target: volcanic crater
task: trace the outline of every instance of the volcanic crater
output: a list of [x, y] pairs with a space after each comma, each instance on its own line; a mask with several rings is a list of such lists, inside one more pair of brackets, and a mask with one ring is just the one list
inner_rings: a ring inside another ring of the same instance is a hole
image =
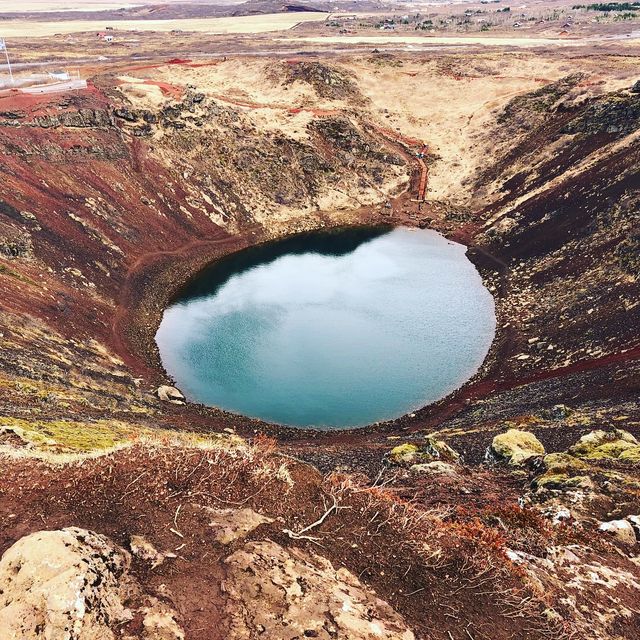
[[[2, 453], [0, 552], [39, 530], [62, 529], [67, 550], [100, 549], [134, 617], [117, 622], [130, 638], [142, 637], [150, 609], [184, 629], [187, 638], [257, 638], [259, 625], [275, 637], [335, 637], [370, 638], [336, 617], [335, 593], [348, 593], [355, 611], [367, 609], [388, 638], [447, 638], [523, 638], [633, 638], [640, 632], [638, 541], [599, 534], [600, 521], [620, 521], [640, 513], [638, 459], [623, 453], [640, 445], [640, 295], [640, 94], [631, 90], [637, 57], [628, 54], [596, 58], [572, 54], [570, 65], [558, 52], [383, 54], [360, 51], [326, 61], [270, 57], [106, 63], [92, 74], [86, 90], [72, 93], [0, 96], [0, 446]], [[446, 398], [394, 420], [337, 432], [284, 427], [190, 402], [161, 400], [157, 389], [175, 384], [162, 368], [154, 337], [168, 303], [207, 265], [241, 250], [305, 232], [366, 225], [430, 228], [463, 245], [495, 300], [496, 334], [488, 356], [473, 378]], [[324, 624], [287, 636], [282, 629], [301, 624], [273, 584], [301, 588], [301, 608]], [[153, 567], [131, 536], [142, 536], [157, 550], [173, 550]], [[261, 612], [241, 598], [249, 583], [265, 604]], [[496, 437], [516, 431], [534, 439], [515, 445]], [[318, 608], [304, 597], [330, 582]], [[280, 572], [272, 585], [250, 567]], [[427, 88], [416, 95], [415, 74]], [[529, 73], [536, 61], [544, 78]], [[69, 527], [95, 531], [96, 539]]]

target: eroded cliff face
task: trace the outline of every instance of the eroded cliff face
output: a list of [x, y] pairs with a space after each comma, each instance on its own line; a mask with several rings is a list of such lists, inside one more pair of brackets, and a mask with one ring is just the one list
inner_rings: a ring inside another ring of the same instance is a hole
[[[189, 259], [209, 260], [219, 253], [288, 232], [359, 219], [351, 208], [399, 192], [407, 178], [402, 158], [366, 133], [357, 119], [342, 115], [307, 122], [308, 138], [302, 142], [283, 133], [260, 130], [237, 108], [228, 107], [194, 91], [152, 110], [132, 108], [125, 97], [105, 79], [107, 87], [68, 97], [21, 98], [22, 104], [4, 113], [0, 123], [3, 179], [0, 188], [3, 324], [2, 368], [11, 393], [4, 395], [7, 410], [20, 404], [16, 381], [24, 380], [53, 397], [75, 380], [79, 387], [101, 389], [102, 400], [83, 398], [89, 402], [127, 404], [134, 390], [131, 370], [126, 370], [114, 341], [114, 325], [128, 275], [148, 263], [153, 277], [157, 259], [181, 252]], [[332, 204], [328, 213], [320, 204]]]

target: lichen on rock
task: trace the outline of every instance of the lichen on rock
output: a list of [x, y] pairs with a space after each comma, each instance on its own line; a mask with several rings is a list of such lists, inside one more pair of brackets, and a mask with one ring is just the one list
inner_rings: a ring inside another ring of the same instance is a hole
[[569, 453], [579, 458], [592, 459], [617, 459], [626, 451], [632, 449], [637, 448], [640, 444], [634, 436], [627, 431], [619, 429], [615, 429], [611, 431], [598, 430], [591, 432], [581, 437], [579, 441], [569, 449]]
[[510, 429], [505, 433], [495, 436], [487, 453], [489, 458], [495, 459], [499, 461], [505, 461], [512, 465], [518, 465], [522, 464], [533, 457], [545, 455], [545, 450], [543, 445], [533, 433], [516, 429]]
[[232, 622], [228, 640], [247, 640], [258, 637], [288, 640], [310, 637], [326, 640], [341, 638], [352, 640], [414, 640], [415, 636], [398, 613], [387, 603], [378, 598], [351, 573], [343, 568], [336, 570], [326, 558], [298, 549], [286, 549], [272, 541], [249, 542], [225, 560], [229, 574], [223, 586], [229, 597], [226, 609]]

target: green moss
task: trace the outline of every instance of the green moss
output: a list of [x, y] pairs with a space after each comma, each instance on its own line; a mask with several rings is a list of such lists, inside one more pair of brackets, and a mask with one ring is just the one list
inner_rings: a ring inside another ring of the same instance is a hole
[[588, 469], [588, 465], [584, 462], [566, 453], [552, 453], [545, 456], [543, 460], [547, 473], [552, 473], [557, 474]]
[[546, 454], [542, 444], [535, 435], [529, 432], [509, 428], [508, 432], [495, 436], [492, 442], [491, 449], [498, 459], [506, 460], [509, 464], [516, 465], [521, 464], [530, 458]]
[[4, 427], [13, 431], [26, 442], [32, 443], [41, 448], [80, 452], [98, 451], [112, 448], [130, 439], [132, 435], [131, 429], [118, 422], [102, 421], [94, 423], [82, 423], [70, 421], [29, 421], [21, 419], [5, 417], [0, 417], [0, 428]]
[[190, 432], [177, 432], [166, 429], [152, 429], [124, 422], [102, 420], [89, 423], [69, 421], [42, 421], [0, 416], [0, 433], [3, 429], [12, 431], [26, 443], [33, 445], [36, 450], [44, 452], [61, 453], [80, 453], [103, 452], [128, 443], [141, 442], [163, 445], [170, 443], [179, 446], [209, 449], [229, 450], [248, 447], [246, 441], [236, 435], [219, 433], [205, 434]]
[[37, 285], [36, 282], [28, 278], [17, 272], [5, 265], [0, 264], [0, 275], [3, 275], [14, 278], [18, 280], [27, 284], [33, 285]]
[[618, 458], [624, 451], [635, 447], [633, 444], [620, 440], [618, 441], [610, 442], [594, 449], [583, 457], [587, 459], [601, 459], [605, 458], [614, 459]]
[[573, 446], [568, 450], [571, 454], [577, 457], [588, 459], [617, 459], [625, 451], [640, 445], [633, 435], [626, 431], [620, 429], [616, 429], [612, 431], [597, 430], [585, 435]]
[[592, 480], [587, 476], [581, 475], [575, 476], [571, 476], [567, 473], [554, 474], [550, 473], [546, 473], [533, 481], [534, 486], [539, 489], [543, 489], [565, 490], [577, 488], [584, 488], [593, 486]]
[[417, 462], [419, 447], [413, 444], [405, 443], [406, 444], [399, 445], [395, 447], [389, 452], [388, 457], [389, 461], [395, 464], [397, 464]]
[[620, 454], [618, 459], [622, 461], [629, 462], [636, 462], [640, 463], [640, 445], [636, 446], [633, 446], [626, 449]]

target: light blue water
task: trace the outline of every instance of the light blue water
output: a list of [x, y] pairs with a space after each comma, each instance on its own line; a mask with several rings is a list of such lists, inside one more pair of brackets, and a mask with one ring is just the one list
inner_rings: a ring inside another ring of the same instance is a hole
[[399, 228], [383, 231], [349, 231], [310, 235], [239, 254], [201, 274], [180, 299], [166, 310], [156, 337], [164, 367], [190, 400], [274, 422], [301, 427], [335, 428], [359, 426], [396, 417], [437, 400], [459, 387], [476, 372], [488, 352], [495, 330], [494, 302], [461, 245], [451, 242], [434, 232]]

